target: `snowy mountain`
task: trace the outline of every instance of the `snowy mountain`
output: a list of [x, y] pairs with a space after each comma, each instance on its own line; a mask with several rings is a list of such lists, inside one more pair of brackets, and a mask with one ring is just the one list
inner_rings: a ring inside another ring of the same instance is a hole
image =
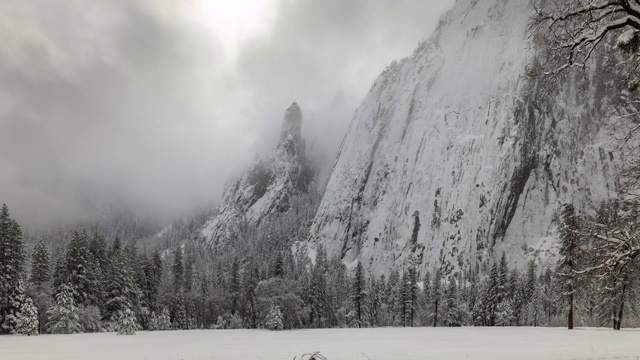
[[532, 11], [530, 1], [514, 0], [457, 1], [452, 10], [445, 14], [432, 37], [420, 45], [410, 57], [393, 63], [381, 74], [356, 112], [344, 140], [325, 193], [312, 225], [307, 249], [312, 256], [317, 244], [323, 244], [330, 256], [339, 256], [349, 265], [359, 258], [372, 273], [383, 273], [414, 260], [420, 268], [431, 270], [440, 263], [446, 271], [476, 265], [505, 251], [511, 263], [520, 267], [536, 255], [541, 262], [553, 260], [558, 205], [571, 200], [581, 211], [590, 208], [594, 202], [614, 194], [616, 187], [615, 175], [619, 157], [612, 140], [613, 122], [603, 118], [607, 101], [607, 74], [584, 81], [569, 77], [559, 93], [551, 91], [528, 74], [541, 50], [532, 40], [527, 28]]
[[232, 181], [225, 189], [222, 201], [218, 208], [217, 214], [206, 223], [200, 233], [200, 237], [216, 247], [224, 246], [232, 242], [239, 233], [245, 226], [258, 227], [265, 218], [272, 214], [285, 213], [290, 209], [292, 202], [297, 195], [308, 193], [313, 184], [314, 176], [314, 171], [305, 157], [305, 141], [302, 137], [302, 115], [300, 107], [294, 102], [285, 112], [280, 139], [276, 149], [264, 157], [257, 160], [238, 178]]

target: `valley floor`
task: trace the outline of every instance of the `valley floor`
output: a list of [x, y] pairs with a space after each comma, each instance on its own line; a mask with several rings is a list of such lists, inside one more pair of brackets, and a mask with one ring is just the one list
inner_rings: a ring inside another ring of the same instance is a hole
[[257, 330], [204, 330], [149, 332], [139, 332], [134, 336], [118, 336], [112, 333], [64, 335], [18, 336], [0, 336], [0, 360], [29, 360], [52, 359], [77, 360], [81, 359], [102, 360], [231, 360], [278, 359], [289, 360], [305, 352], [319, 351], [330, 360], [351, 359], [355, 360], [422, 359], [479, 359], [484, 360], [513, 359], [637, 359], [640, 355], [640, 329], [629, 329], [618, 332], [608, 329], [577, 329], [573, 331], [557, 328], [477, 328], [469, 327], [465, 328], [400, 328], [299, 330], [276, 332]]

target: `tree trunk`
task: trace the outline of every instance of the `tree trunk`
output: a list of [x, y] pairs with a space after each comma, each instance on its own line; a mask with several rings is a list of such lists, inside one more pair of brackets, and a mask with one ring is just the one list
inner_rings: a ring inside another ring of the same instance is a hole
[[617, 318], [617, 328], [614, 330], [620, 330], [621, 328], [621, 323], [623, 315], [624, 304], [625, 300], [626, 286], [626, 275], [625, 277], [622, 289], [621, 299]]
[[435, 327], [437, 326], [438, 308], [438, 302], [439, 301], [435, 300], [434, 314], [434, 318], [433, 327]]
[[568, 322], [568, 329], [571, 330], [574, 328], [574, 324], [573, 305], [573, 294], [570, 294], [569, 297], [569, 303]]

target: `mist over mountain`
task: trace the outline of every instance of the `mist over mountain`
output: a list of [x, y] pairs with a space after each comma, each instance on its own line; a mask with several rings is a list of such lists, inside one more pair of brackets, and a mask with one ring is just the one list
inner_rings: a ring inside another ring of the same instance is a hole
[[[94, 1], [82, 4], [64, 0], [52, 8], [47, 0], [25, 2], [3, 2], [0, 6], [0, 39], [4, 45], [0, 51], [0, 201], [8, 203], [17, 219], [25, 226], [71, 224], [99, 217], [104, 208], [126, 208], [141, 216], [164, 222], [217, 206], [227, 179], [239, 175], [256, 154], [272, 148], [278, 141], [281, 112], [294, 100], [303, 108], [310, 154], [332, 162], [353, 111], [381, 67], [410, 50], [435, 27], [438, 17], [451, 1], [428, 1], [430, 11], [415, 11], [422, 6], [412, 1], [270, 1], [252, 9], [251, 4], [195, 1], [152, 3], [144, 1]], [[254, 32], [231, 31], [220, 27], [224, 22], [233, 30], [242, 21], [261, 21]]]

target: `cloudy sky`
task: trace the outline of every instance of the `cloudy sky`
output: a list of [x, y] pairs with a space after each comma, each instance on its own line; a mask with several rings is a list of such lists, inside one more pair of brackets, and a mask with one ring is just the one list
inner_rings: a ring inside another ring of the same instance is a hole
[[377, 75], [393, 60], [409, 55], [419, 40], [429, 37], [441, 14], [454, 4], [451, 0], [11, 0], [0, 2], [0, 188], [0, 202], [6, 202], [19, 221], [41, 223], [69, 221], [94, 213], [102, 205], [117, 204], [156, 216], [174, 216], [211, 205], [220, 197], [225, 181], [246, 166], [256, 154], [274, 145], [284, 110], [295, 100], [304, 110], [303, 132], [319, 152], [333, 152], [343, 135], [351, 115]]

